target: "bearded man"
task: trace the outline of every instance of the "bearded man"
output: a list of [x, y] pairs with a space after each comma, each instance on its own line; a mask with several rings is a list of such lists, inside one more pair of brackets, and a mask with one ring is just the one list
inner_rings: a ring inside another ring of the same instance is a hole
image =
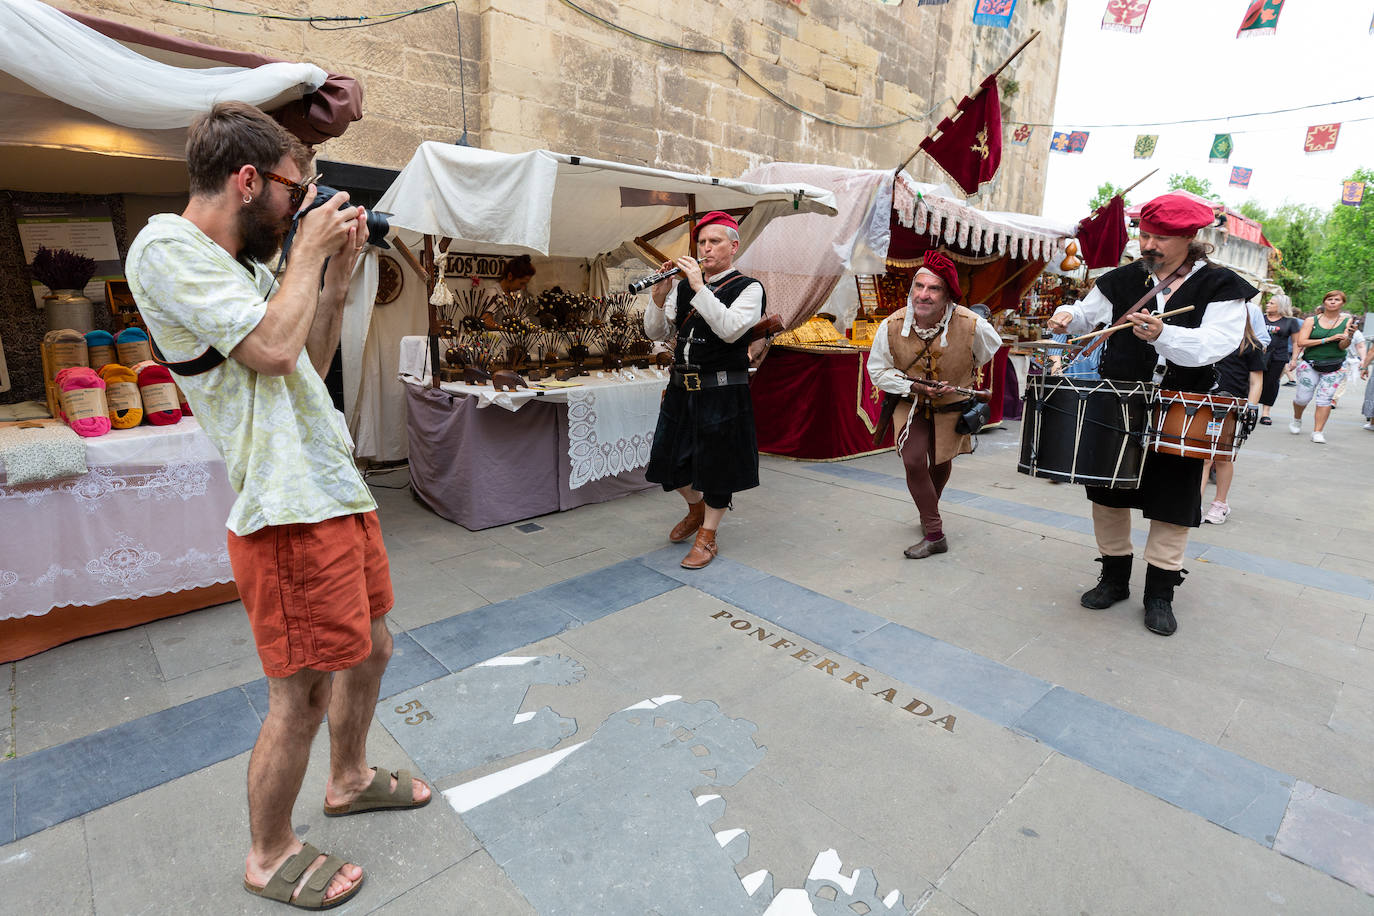
[[[237, 497], [227, 521], [229, 558], [268, 684], [268, 710], [248, 764], [249, 846], [242, 884], [255, 895], [307, 909], [331, 908], [355, 896], [365, 879], [362, 869], [298, 839], [291, 813], [306, 772], [312, 741], [328, 712], [331, 772], [321, 794], [326, 817], [423, 806], [432, 796], [425, 782], [366, 763], [366, 739], [393, 644], [384, 617], [394, 604], [388, 562], [371, 494], [356, 467], [344, 425], [322, 381], [339, 341], [343, 302], [354, 263], [367, 238], [366, 214], [342, 193], [311, 210], [317, 190], [308, 174], [310, 152], [278, 123], [252, 105], [225, 101], [193, 122], [187, 134], [190, 199], [182, 214], [159, 214], [138, 234], [127, 256], [127, 275], [140, 311], [204, 430], [223, 457]], [[288, 266], [279, 282], [265, 264], [301, 212]]]
[[[1059, 309], [1047, 324], [1050, 333], [1081, 333], [1101, 323], [1112, 324], [1126, 315], [1132, 327], [1107, 336], [1100, 365], [1101, 378], [1127, 382], [1155, 382], [1165, 389], [1202, 393], [1212, 390], [1216, 375], [1212, 365], [1239, 348], [1249, 318], [1246, 303], [1259, 292], [1235, 273], [1206, 259], [1210, 247], [1196, 240], [1197, 231], [1215, 224], [1216, 216], [1209, 205], [1175, 192], [1154, 199], [1143, 207], [1139, 227], [1141, 259], [1103, 275], [1082, 302]], [[1183, 581], [1188, 529], [1200, 526], [1203, 459], [1147, 451], [1138, 489], [1087, 488], [1102, 568], [1098, 584], [1079, 599], [1084, 607], [1101, 611], [1128, 597], [1133, 557], [1130, 509], [1140, 509], [1151, 524], [1145, 550], [1144, 624], [1151, 632], [1168, 637], [1178, 629], [1172, 606], [1174, 590]], [[1158, 315], [1187, 306], [1192, 310], [1163, 319]], [[1145, 308], [1128, 314], [1140, 302]]]

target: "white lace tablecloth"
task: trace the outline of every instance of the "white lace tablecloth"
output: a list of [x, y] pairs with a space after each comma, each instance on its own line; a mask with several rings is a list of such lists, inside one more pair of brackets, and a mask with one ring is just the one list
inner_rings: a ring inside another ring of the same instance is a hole
[[97, 605], [111, 600], [147, 597], [233, 581], [226, 548], [225, 521], [235, 497], [222, 459], [194, 419], [189, 417], [170, 427], [143, 426], [87, 440], [87, 473], [81, 477], [9, 487], [0, 474], [0, 531], [0, 620], [45, 614], [54, 607]]

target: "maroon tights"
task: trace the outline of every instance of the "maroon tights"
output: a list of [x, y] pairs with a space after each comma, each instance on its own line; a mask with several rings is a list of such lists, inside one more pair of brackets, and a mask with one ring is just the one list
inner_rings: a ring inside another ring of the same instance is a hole
[[940, 497], [952, 471], [952, 461], [935, 463], [935, 435], [932, 421], [919, 412], [911, 420], [908, 436], [901, 451], [909, 491], [918, 509], [927, 541], [937, 541], [943, 536], [942, 523], [938, 506]]

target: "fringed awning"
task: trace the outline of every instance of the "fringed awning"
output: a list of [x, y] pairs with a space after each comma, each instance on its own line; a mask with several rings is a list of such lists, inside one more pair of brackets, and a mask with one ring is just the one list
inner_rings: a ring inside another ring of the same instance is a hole
[[1050, 260], [1056, 250], [1061, 251], [1075, 229], [1074, 225], [1042, 217], [982, 210], [938, 193], [942, 188], [912, 182], [904, 174], [894, 187], [893, 208], [901, 225], [972, 257], [1009, 255], [1020, 260]]

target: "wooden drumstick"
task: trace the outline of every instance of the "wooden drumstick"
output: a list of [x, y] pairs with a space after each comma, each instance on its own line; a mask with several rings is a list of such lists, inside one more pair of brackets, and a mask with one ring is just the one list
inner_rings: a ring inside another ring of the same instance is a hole
[[[1071, 338], [1067, 340], [1070, 344], [1109, 334], [1133, 326], [1128, 323], [1113, 326]], [[1195, 306], [1188, 306], [1155, 315], [1151, 313], [1136, 313], [1139, 314], [1147, 314], [1160, 319], [1188, 312], [1194, 310]]]

